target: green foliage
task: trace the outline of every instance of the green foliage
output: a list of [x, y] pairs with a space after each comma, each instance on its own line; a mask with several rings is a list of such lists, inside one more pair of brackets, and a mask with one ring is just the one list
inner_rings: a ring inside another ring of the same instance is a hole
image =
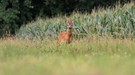
[[[109, 8], [105, 10], [101, 9], [97, 10], [93, 10], [92, 14], [80, 14], [76, 13], [72, 14], [69, 18], [75, 19], [74, 20], [73, 30], [74, 38], [80, 38], [84, 36], [88, 36], [97, 35], [102, 37], [106, 37], [108, 36], [118, 38], [129, 38], [127, 37], [134, 38], [135, 36], [135, 7], [134, 3], [129, 3], [131, 4], [126, 4], [122, 7], [119, 5], [115, 6], [115, 8], [111, 9], [109, 9]], [[67, 27], [65, 23], [65, 19], [63, 16], [62, 18], [58, 17], [60, 18], [50, 19], [42, 20], [38, 19], [37, 21], [33, 23], [29, 23], [26, 27], [22, 27], [19, 31], [18, 30], [17, 37], [31, 39], [37, 39], [50, 38], [54, 38], [56, 39], [59, 32], [62, 31], [66, 31]]]
[[27, 20], [26, 17], [29, 19], [31, 16], [28, 12], [27, 9], [28, 9], [30, 5], [30, 1], [28, 0], [21, 0], [23, 1], [19, 0], [1, 0], [0, 5], [0, 23], [1, 21], [0, 30], [3, 32], [0, 32], [0, 37], [3, 33], [4, 35], [7, 31], [12, 33], [13, 35], [15, 33], [15, 29], [16, 30], [20, 27], [19, 24], [21, 24], [25, 21]]
[[[57, 39], [58, 34], [62, 31], [66, 31], [67, 27], [67, 25], [65, 23], [65, 19], [61, 18], [57, 19], [50, 19], [46, 20], [38, 19], [37, 22], [31, 23], [27, 25], [20, 28], [20, 29], [16, 34], [16, 35], [18, 38], [31, 39], [29, 40], [37, 39], [42, 40], [46, 38], [51, 39]], [[73, 33], [76, 38], [79, 38], [79, 36], [83, 36], [82, 37], [86, 35], [87, 33], [86, 29], [82, 26], [77, 24], [79, 23], [76, 21], [75, 20], [75, 24], [73, 26]]]
[[[90, 11], [95, 7], [101, 6], [105, 7], [110, 5], [110, 6], [116, 3], [117, 0], [99, 0], [68, 0], [0, 0], [0, 36], [6, 33], [7, 32], [12, 33], [10, 34], [15, 34], [15, 30], [16, 32], [22, 25], [27, 23], [32, 20], [33, 20], [38, 17], [52, 17], [56, 16], [60, 14], [61, 15], [66, 14], [70, 14], [74, 11], [84, 12], [86, 11]], [[122, 3], [126, 3], [127, 2], [131, 0], [122, 0]]]
[[[16, 6], [13, 6], [17, 4], [16, 3], [15, 1], [13, 5], [10, 3], [6, 0], [1, 0], [0, 7], [0, 23], [1, 21], [0, 29], [3, 30], [1, 29], [6, 30], [10, 29], [11, 26], [11, 28], [16, 27], [15, 20], [18, 20], [18, 16], [16, 15], [20, 12], [16, 9]], [[9, 7], [12, 6], [13, 8], [6, 9]], [[0, 34], [2, 34], [1, 32]]]

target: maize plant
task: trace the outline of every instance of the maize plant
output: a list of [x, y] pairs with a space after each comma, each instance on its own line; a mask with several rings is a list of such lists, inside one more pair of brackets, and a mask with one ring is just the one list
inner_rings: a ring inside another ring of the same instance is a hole
[[[86, 36], [97, 35], [102, 37], [103, 36], [108, 36], [116, 38], [127, 38], [129, 37], [134, 38], [135, 36], [135, 4], [133, 3], [128, 3], [130, 4], [126, 4], [123, 6], [117, 5], [113, 8], [103, 9], [94, 10], [91, 14], [87, 13], [83, 14], [75, 13], [70, 16], [74, 21], [73, 30], [74, 38], [76, 39], [86, 37]], [[45, 38], [49, 38], [57, 39], [57, 35], [62, 31], [66, 31], [67, 27], [67, 26], [65, 23], [65, 18], [63, 17], [56, 17], [58, 18], [48, 19], [44, 19], [46, 20], [40, 19], [39, 18], [36, 22], [30, 23], [20, 28], [20, 29], [16, 34], [17, 37], [27, 39], [39, 39], [41, 40]]]

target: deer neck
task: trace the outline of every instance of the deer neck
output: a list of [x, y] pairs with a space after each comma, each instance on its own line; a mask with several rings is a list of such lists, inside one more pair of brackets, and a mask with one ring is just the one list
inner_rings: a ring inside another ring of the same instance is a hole
[[72, 28], [68, 28], [67, 33], [69, 34], [67, 35], [72, 35]]

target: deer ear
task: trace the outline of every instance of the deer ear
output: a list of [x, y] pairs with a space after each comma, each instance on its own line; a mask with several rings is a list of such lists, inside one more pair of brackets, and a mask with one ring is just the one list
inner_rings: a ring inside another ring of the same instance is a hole
[[71, 20], [72, 26], [74, 22], [74, 21], [75, 20]]
[[71, 21], [73, 25], [74, 21], [74, 20]]
[[68, 26], [69, 21], [68, 18], [66, 18], [65, 22]]

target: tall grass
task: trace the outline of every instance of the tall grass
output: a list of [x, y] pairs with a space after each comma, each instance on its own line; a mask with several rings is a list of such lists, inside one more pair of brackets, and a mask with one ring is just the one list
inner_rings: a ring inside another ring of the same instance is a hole
[[95, 73], [98, 75], [134, 75], [135, 73], [134, 69], [135, 69], [135, 42], [130, 40], [131, 39], [122, 39], [124, 40], [110, 38], [106, 39], [102, 38], [98, 39], [92, 38], [94, 39], [88, 38], [87, 39], [83, 39], [79, 41], [74, 41], [69, 45], [62, 45], [57, 49], [56, 50], [57, 44], [54, 42], [52, 43], [48, 41], [44, 40], [42, 42], [36, 41], [16, 40], [18, 39], [12, 40], [8, 39], [4, 40], [0, 40], [0, 75], [49, 75], [94, 75], [91, 73]]
[[[117, 37], [124, 38], [131, 37], [129, 38], [134, 38], [135, 34], [135, 5], [134, 3], [130, 3], [122, 6], [119, 4], [114, 7], [115, 8], [110, 8], [104, 9], [100, 8], [97, 10], [92, 10], [94, 11], [90, 14], [87, 13], [85, 14], [74, 13], [70, 16], [68, 17], [74, 19], [74, 24], [73, 28], [74, 38], [80, 38], [84, 36], [90, 36], [94, 35], [103, 36]], [[65, 20], [66, 15], [65, 17], [58, 17], [51, 19], [37, 19], [37, 21], [35, 22], [30, 23], [25, 26], [21, 27], [22, 28], [18, 31], [16, 36], [21, 38], [30, 39], [38, 39], [51, 38], [56, 39], [59, 32], [61, 31], [65, 31], [67, 26], [66, 27]]]
[[[32, 22], [23, 27], [17, 32], [16, 36], [19, 37], [14, 39], [7, 39], [9, 38], [3, 39], [5, 40], [0, 39], [0, 75], [135, 75], [135, 70], [134, 72], [135, 66], [135, 41], [130, 39], [132, 37], [133, 39], [134, 35], [135, 15], [134, 16], [135, 10], [135, 5], [133, 3], [127, 4], [126, 4], [122, 7], [119, 5], [112, 9], [105, 9], [95, 10], [90, 14], [82, 14], [74, 13], [70, 16], [69, 17], [74, 19], [75, 24], [74, 24], [73, 28], [74, 38], [80, 38], [84, 36], [88, 36], [85, 38], [83, 38], [79, 40], [73, 40], [71, 44], [63, 44], [58, 47], [57, 46], [56, 40], [51, 41], [47, 39], [56, 39], [59, 32], [61, 31], [65, 31], [67, 26], [66, 25], [64, 21], [65, 17], [59, 17], [51, 19], [39, 19], [35, 22]], [[122, 38], [124, 39], [120, 39], [116, 37], [124, 37]], [[30, 40], [23, 40], [25, 39], [30, 39], [32, 39]], [[23, 39], [17, 39], [19, 38], [20, 38], [25, 38]], [[32, 42], [31, 40], [36, 39]], [[115, 36], [116, 38], [114, 39]], [[43, 41], [38, 41], [41, 40]]]

